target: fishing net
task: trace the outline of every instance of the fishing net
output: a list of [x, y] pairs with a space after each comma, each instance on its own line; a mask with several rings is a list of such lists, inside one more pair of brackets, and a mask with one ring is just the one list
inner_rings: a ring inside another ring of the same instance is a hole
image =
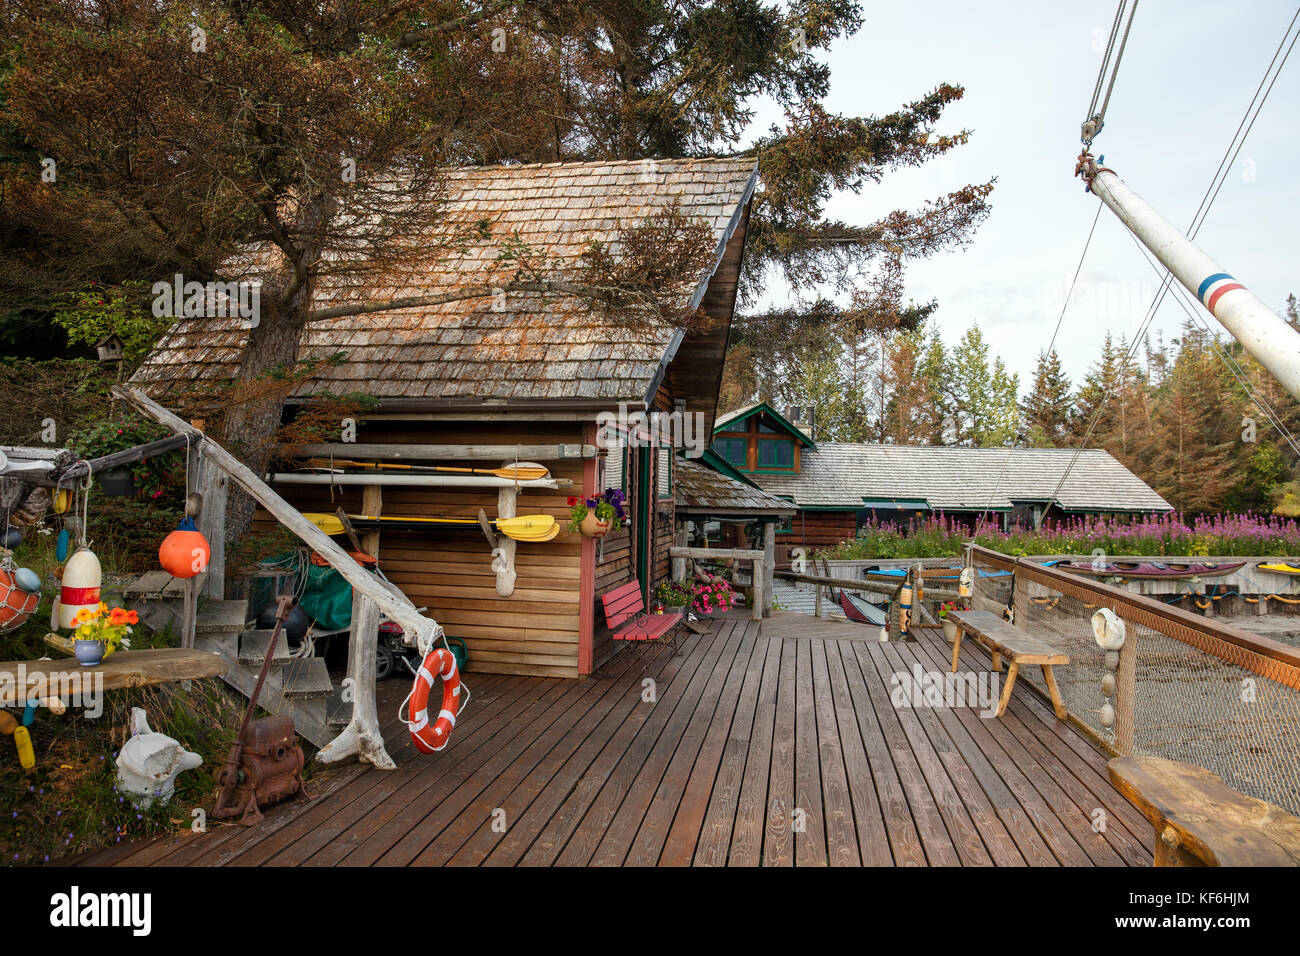
[[[1300, 666], [1269, 654], [1236, 629], [1127, 592], [1035, 566], [1016, 564], [1013, 586], [996, 579], [976, 578], [972, 600], [974, 608], [999, 613], [1013, 600], [1016, 624], [1068, 654], [1071, 663], [1054, 669], [1066, 709], [1116, 753], [1156, 756], [1201, 766], [1218, 775], [1232, 788], [1300, 814]], [[1126, 660], [1112, 670], [1093, 633], [1092, 615], [1107, 606], [1124, 622]], [[1047, 691], [1039, 667], [1024, 668], [1020, 677]], [[1010, 559], [984, 551], [984, 561], [1012, 570]], [[1115, 692], [1108, 698], [1102, 691], [1108, 673], [1115, 678]], [[1114, 720], [1103, 720], [1103, 704], [1114, 706]]]

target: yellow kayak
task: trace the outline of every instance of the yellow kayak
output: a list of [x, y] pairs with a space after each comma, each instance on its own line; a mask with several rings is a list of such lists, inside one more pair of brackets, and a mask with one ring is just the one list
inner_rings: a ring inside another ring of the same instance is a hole
[[1259, 570], [1267, 571], [1275, 573], [1291, 575], [1300, 575], [1300, 565], [1296, 565], [1284, 562], [1272, 562], [1268, 563], [1262, 562], [1256, 565]]

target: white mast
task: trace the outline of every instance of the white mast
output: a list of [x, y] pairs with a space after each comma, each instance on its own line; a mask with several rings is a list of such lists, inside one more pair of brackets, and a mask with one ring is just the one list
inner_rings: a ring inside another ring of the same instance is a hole
[[1097, 165], [1090, 154], [1085, 153], [1076, 169], [1094, 193], [1113, 211], [1133, 234], [1254, 358], [1282, 383], [1292, 396], [1300, 399], [1300, 333], [1245, 287], [1124, 183], [1112, 170]]

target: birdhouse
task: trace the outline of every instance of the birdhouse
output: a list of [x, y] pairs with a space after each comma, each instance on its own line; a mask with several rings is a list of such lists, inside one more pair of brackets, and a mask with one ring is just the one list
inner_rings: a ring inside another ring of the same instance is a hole
[[123, 357], [123, 342], [116, 333], [111, 333], [95, 343], [99, 361], [120, 361]]

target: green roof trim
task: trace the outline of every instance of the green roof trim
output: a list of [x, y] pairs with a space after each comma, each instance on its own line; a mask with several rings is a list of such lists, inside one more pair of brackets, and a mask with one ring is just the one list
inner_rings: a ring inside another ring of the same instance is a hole
[[874, 499], [863, 497], [863, 506], [867, 508], [894, 509], [926, 510], [931, 510], [928, 501], [924, 499]]
[[[707, 465], [722, 474], [751, 487], [762, 490], [753, 480], [710, 449], [706, 448], [699, 459], [691, 459]], [[679, 456], [686, 457], [684, 451]]]
[[742, 413], [720, 424], [716, 422], [713, 431], [715, 435], [722, 431], [734, 431], [736, 426], [757, 414], [763, 414], [768, 416], [794, 438], [807, 447], [816, 449], [816, 445], [810, 437], [787, 419], [766, 402], [760, 402], [748, 408]]

